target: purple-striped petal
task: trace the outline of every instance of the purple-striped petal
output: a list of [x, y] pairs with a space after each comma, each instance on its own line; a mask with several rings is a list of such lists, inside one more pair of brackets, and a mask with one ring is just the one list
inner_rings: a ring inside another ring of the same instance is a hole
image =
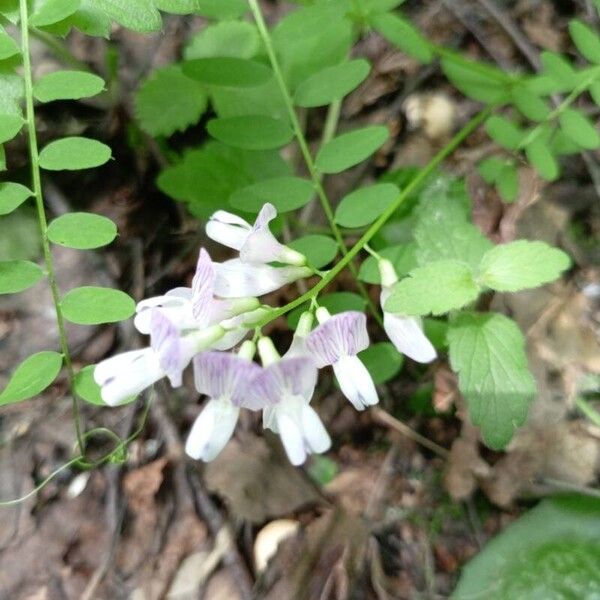
[[158, 356], [159, 364], [169, 379], [173, 387], [181, 386], [182, 380], [183, 361], [182, 348], [178, 328], [158, 309], [152, 309], [150, 328], [150, 333], [151, 347]]
[[284, 358], [263, 369], [252, 382], [247, 394], [247, 402], [253, 407], [262, 408], [274, 405], [289, 396], [298, 396], [309, 402], [313, 394], [317, 379], [317, 369], [311, 358], [305, 356], [303, 357]]
[[246, 405], [247, 391], [251, 380], [262, 370], [257, 364], [231, 353], [207, 351], [197, 355], [194, 359], [194, 373], [196, 389], [201, 393], [213, 398], [224, 398], [229, 400], [236, 406], [253, 407]]
[[333, 316], [319, 325], [306, 339], [306, 347], [313, 357], [319, 368], [333, 364], [344, 356], [352, 356], [368, 347], [369, 339], [366, 327], [366, 314], [354, 311], [347, 311]]
[[215, 280], [216, 276], [212, 261], [209, 254], [204, 248], [201, 247], [195, 275], [192, 282], [192, 313], [199, 326], [204, 326], [210, 323], [211, 319]]

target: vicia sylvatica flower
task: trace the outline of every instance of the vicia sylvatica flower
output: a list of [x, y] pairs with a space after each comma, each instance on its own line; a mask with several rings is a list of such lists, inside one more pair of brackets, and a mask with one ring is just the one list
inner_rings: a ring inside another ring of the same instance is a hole
[[216, 277], [215, 282], [215, 295], [224, 298], [238, 298], [242, 296], [260, 296], [276, 290], [287, 284], [312, 275], [312, 271], [309, 267], [295, 266], [276, 267], [266, 264], [243, 263], [239, 258], [215, 264]]
[[357, 354], [368, 347], [369, 339], [366, 327], [366, 316], [362, 313], [354, 311], [348, 311], [331, 316], [328, 310], [320, 306], [315, 313], [320, 325], [312, 331], [306, 340], [306, 347], [319, 368], [332, 365], [338, 382], [343, 393], [357, 410], [363, 410], [367, 407], [378, 403], [378, 396], [371, 376]]
[[253, 406], [265, 406], [263, 413], [263, 426], [279, 434], [290, 461], [295, 465], [303, 464], [309, 453], [322, 453], [330, 448], [331, 440], [319, 417], [309, 403], [313, 395], [317, 379], [317, 368], [310, 356], [293, 356], [280, 358], [270, 339], [262, 337], [257, 344], [263, 365], [263, 369], [252, 382], [247, 394]]
[[195, 355], [209, 347], [224, 335], [225, 330], [217, 325], [182, 336], [173, 322], [158, 309], [151, 310], [150, 329], [151, 344], [149, 348], [122, 353], [103, 361], [96, 366], [94, 372], [94, 379], [101, 388], [101, 397], [107, 405], [116, 406], [126, 402], [166, 375], [174, 388], [182, 384], [182, 372]]
[[420, 317], [414, 317], [391, 313], [385, 310], [385, 303], [392, 293], [392, 286], [399, 280], [392, 263], [388, 259], [380, 259], [378, 263], [382, 284], [382, 289], [380, 297], [380, 301], [384, 317], [384, 328], [389, 338], [398, 351], [418, 362], [428, 363], [434, 360], [438, 356], [435, 349], [423, 331], [422, 321]]
[[[231, 318], [239, 314], [256, 309], [260, 303], [255, 297], [239, 297], [224, 299], [215, 296], [215, 284], [216, 276], [215, 267], [207, 251], [203, 247], [200, 251], [195, 275], [193, 279], [191, 288], [181, 287], [173, 289], [164, 295], [144, 300], [137, 305], [134, 323], [139, 332], [146, 334], [150, 333], [150, 316], [153, 308], [159, 308], [174, 324], [180, 331], [205, 328]], [[227, 347], [228, 340], [222, 340], [219, 349], [227, 349], [237, 344], [241, 338], [230, 338], [234, 342]]]
[[197, 460], [211, 461], [221, 452], [233, 434], [238, 418], [241, 405], [252, 409], [252, 402], [248, 402], [247, 388], [260, 370], [259, 366], [251, 361], [256, 347], [251, 341], [245, 341], [238, 354], [219, 352], [204, 352], [194, 358], [194, 375], [196, 388], [199, 393], [207, 395], [209, 400], [195, 421], [186, 441], [185, 450], [188, 455]]
[[252, 263], [261, 264], [275, 262], [299, 266], [306, 265], [306, 257], [298, 252], [278, 242], [269, 229], [269, 223], [278, 215], [275, 207], [269, 203], [265, 203], [261, 209], [253, 226], [237, 215], [221, 210], [215, 212], [210, 218], [206, 226], [206, 234], [212, 239], [226, 246], [239, 251], [240, 260], [245, 263]]

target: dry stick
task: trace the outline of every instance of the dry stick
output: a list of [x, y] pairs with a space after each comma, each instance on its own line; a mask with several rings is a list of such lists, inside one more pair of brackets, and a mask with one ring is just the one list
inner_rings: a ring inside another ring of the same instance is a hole
[[[336, 223], [332, 206], [321, 182], [322, 177], [313, 159], [297, 115], [290, 93], [288, 89], [265, 22], [257, 0], [248, 0], [253, 15], [272, 67], [275, 79], [282, 95], [292, 126], [294, 133], [322, 207], [343, 256], [348, 256], [348, 249], [339, 228]], [[348, 264], [358, 289], [365, 300], [370, 311], [379, 324], [383, 327], [383, 321], [378, 311], [370, 297], [366, 288], [362, 282], [358, 280], [358, 273], [354, 263], [351, 258]], [[338, 116], [334, 115], [336, 118], [330, 117], [330, 122], [326, 127], [326, 135], [333, 135]]]

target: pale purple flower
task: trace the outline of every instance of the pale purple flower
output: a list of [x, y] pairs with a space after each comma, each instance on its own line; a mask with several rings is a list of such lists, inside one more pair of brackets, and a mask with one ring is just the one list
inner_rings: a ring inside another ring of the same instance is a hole
[[260, 371], [260, 367], [251, 361], [255, 345], [251, 342], [245, 342], [238, 355], [220, 352], [205, 352], [195, 357], [194, 362], [195, 385], [199, 393], [207, 395], [209, 400], [193, 425], [186, 442], [185, 450], [188, 455], [197, 460], [211, 461], [221, 452], [233, 434], [238, 418], [241, 405], [249, 408], [246, 391], [251, 382]]
[[275, 207], [269, 203], [265, 203], [261, 209], [254, 224], [250, 225], [243, 219], [227, 211], [219, 210], [211, 216], [206, 226], [206, 234], [212, 239], [226, 246], [239, 251], [241, 262], [261, 264], [275, 262], [301, 266], [306, 264], [306, 258], [301, 254], [278, 242], [269, 229], [269, 223], [278, 215]]
[[430, 363], [438, 356], [435, 349], [423, 331], [422, 321], [420, 317], [414, 317], [391, 313], [385, 310], [385, 303], [392, 293], [392, 286], [399, 280], [391, 261], [382, 258], [378, 263], [382, 282], [382, 288], [380, 298], [380, 303], [383, 310], [384, 322], [384, 328], [389, 338], [398, 351], [420, 363]]
[[333, 366], [334, 372], [343, 393], [358, 411], [378, 403], [378, 396], [371, 376], [357, 354], [368, 347], [369, 341], [366, 325], [366, 316], [362, 313], [354, 311], [348, 311], [331, 316], [325, 307], [320, 307], [316, 312], [317, 318], [320, 324], [308, 337], [306, 341], [306, 347], [319, 368], [329, 365]]
[[266, 264], [257, 264], [243, 263], [240, 258], [214, 264], [216, 273], [215, 286], [215, 294], [223, 298], [235, 298], [243, 296], [261, 296], [276, 290], [287, 284], [312, 275], [311, 269], [307, 267], [294, 266], [276, 267]]
[[317, 368], [309, 356], [284, 357], [280, 360], [269, 338], [260, 338], [259, 349], [264, 366], [263, 370], [254, 378], [248, 392], [249, 402], [255, 407], [263, 406], [263, 426], [279, 434], [291, 464], [299, 465], [304, 463], [309, 453], [321, 453], [327, 451], [331, 444], [330, 438], [318, 415], [309, 404], [315, 389], [317, 378]]
[[231, 297], [224, 299], [216, 297], [215, 286], [216, 275], [215, 266], [206, 250], [201, 248], [199, 255], [196, 272], [193, 279], [191, 288], [181, 287], [171, 290], [164, 295], [144, 300], [137, 304], [134, 323], [139, 332], [147, 335], [150, 331], [150, 316], [153, 308], [159, 308], [174, 324], [181, 331], [193, 329], [204, 328], [242, 313], [256, 309], [259, 305], [259, 301], [253, 297]]
[[94, 379], [101, 388], [101, 397], [107, 405], [116, 406], [126, 402], [163, 377], [167, 376], [174, 387], [180, 387], [182, 372], [196, 354], [207, 348], [224, 335], [224, 329], [218, 326], [214, 326], [182, 336], [171, 320], [158, 309], [153, 309], [150, 326], [151, 346], [144, 349], [131, 351], [114, 356], [99, 363], [94, 369]]

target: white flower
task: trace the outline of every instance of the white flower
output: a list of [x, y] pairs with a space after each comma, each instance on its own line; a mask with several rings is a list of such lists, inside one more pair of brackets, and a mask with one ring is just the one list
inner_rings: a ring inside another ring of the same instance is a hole
[[224, 335], [224, 330], [219, 326], [213, 326], [200, 332], [196, 332], [182, 337], [174, 324], [159, 309], [153, 309], [150, 326], [151, 344], [149, 348], [122, 353], [103, 361], [96, 366], [94, 372], [94, 379], [101, 388], [101, 397], [107, 405], [116, 406], [126, 402], [163, 377], [167, 376], [174, 388], [181, 385], [182, 372], [196, 354], [208, 347]]
[[292, 266], [280, 267], [275, 267], [265, 264], [247, 264], [238, 259], [232, 259], [221, 263], [215, 263], [216, 278], [215, 283], [215, 294], [223, 298], [234, 298], [244, 296], [261, 296], [276, 290], [289, 283], [312, 275], [312, 271], [307, 267]]
[[366, 317], [362, 312], [348, 311], [331, 316], [325, 307], [319, 307], [316, 312], [317, 318], [320, 324], [308, 337], [306, 341], [306, 347], [319, 368], [332, 364], [338, 382], [343, 393], [358, 411], [379, 402], [373, 379], [357, 354], [369, 346], [369, 341], [366, 325]]
[[245, 391], [251, 381], [261, 369], [251, 360], [254, 353], [254, 343], [247, 342], [241, 347], [239, 355], [217, 352], [205, 352], [194, 358], [194, 371], [196, 388], [200, 393], [209, 396], [209, 401], [195, 421], [186, 441], [185, 450], [188, 455], [197, 460], [211, 461], [220, 453], [231, 437], [236, 426], [241, 404], [245, 405], [246, 397]]
[[306, 258], [301, 254], [278, 242], [269, 229], [269, 223], [278, 215], [275, 207], [267, 202], [261, 209], [255, 222], [252, 226], [243, 219], [231, 213], [220, 210], [214, 213], [210, 218], [206, 226], [206, 234], [212, 239], [226, 246], [239, 251], [241, 261], [245, 263], [254, 263], [261, 264], [275, 262], [300, 266], [306, 265]]
[[391, 313], [385, 310], [385, 303], [392, 293], [392, 286], [399, 280], [391, 261], [382, 258], [378, 263], [381, 276], [382, 286], [380, 301], [384, 317], [384, 328], [388, 336], [398, 351], [420, 363], [429, 363], [436, 359], [437, 354], [435, 349], [423, 331], [422, 320], [418, 317], [412, 317]]
[[284, 357], [280, 359], [269, 338], [260, 338], [259, 349], [264, 367], [254, 379], [248, 391], [248, 399], [254, 407], [263, 406], [263, 426], [279, 434], [291, 463], [297, 466], [304, 463], [309, 453], [323, 453], [331, 447], [331, 440], [319, 417], [309, 403], [313, 395], [317, 379], [317, 370], [313, 361], [307, 356]]
[[164, 295], [144, 300], [137, 305], [134, 323], [139, 332], [147, 335], [150, 331], [150, 316], [153, 308], [159, 308], [175, 325], [181, 331], [208, 327], [239, 314], [256, 309], [260, 303], [255, 297], [231, 297], [227, 300], [215, 297], [215, 266], [206, 250], [202, 248], [199, 254], [196, 272], [193, 279], [191, 288], [181, 287], [171, 290]]

